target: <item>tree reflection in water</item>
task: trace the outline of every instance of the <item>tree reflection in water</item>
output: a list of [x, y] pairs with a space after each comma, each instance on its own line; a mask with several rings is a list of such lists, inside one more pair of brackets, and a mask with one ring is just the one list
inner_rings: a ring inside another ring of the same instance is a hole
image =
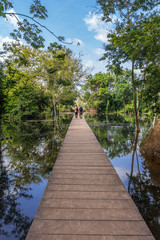
[[122, 181], [127, 189], [142, 215], [150, 229], [156, 240], [160, 240], [160, 188], [155, 186], [153, 172], [150, 175], [150, 167], [149, 167], [146, 159], [140, 154], [139, 150], [139, 146], [143, 137], [143, 133], [146, 133], [149, 128], [149, 121], [140, 122], [140, 133], [137, 132], [135, 133], [134, 119], [128, 119], [121, 116], [111, 115], [98, 117], [92, 116], [87, 116], [85, 117], [106, 153], [116, 170], [120, 169], [124, 169], [124, 175], [119, 171], [117, 171]]
[[[61, 116], [54, 124], [52, 120], [40, 121], [12, 122], [3, 122], [0, 137], [0, 212], [0, 239], [25, 239], [38, 205], [48, 178], [52, 169], [67, 129], [72, 117], [71, 115]], [[34, 211], [27, 208], [27, 204], [33, 205]], [[35, 193], [40, 190], [41, 193]]]
[[[135, 140], [132, 156], [131, 172], [130, 175], [128, 173], [128, 191], [136, 204], [138, 208], [144, 219], [148, 225], [156, 239], [160, 239], [160, 188], [155, 186], [154, 181], [154, 176], [150, 174], [150, 169], [148, 165], [147, 160], [141, 156], [141, 159], [143, 167], [143, 171], [141, 172], [140, 173], [139, 166], [137, 150], [138, 138], [139, 133], [137, 132], [136, 131]], [[138, 173], [134, 176], [133, 174], [133, 170], [134, 166], [135, 157], [136, 155], [138, 169]]]

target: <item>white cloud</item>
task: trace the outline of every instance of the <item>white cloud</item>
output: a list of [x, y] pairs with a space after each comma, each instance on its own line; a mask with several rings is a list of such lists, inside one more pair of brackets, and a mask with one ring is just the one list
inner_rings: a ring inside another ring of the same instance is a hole
[[88, 60], [85, 64], [85, 68], [88, 68], [93, 69], [94, 67], [94, 63], [90, 60]]
[[108, 41], [107, 37], [108, 31], [104, 29], [99, 29], [97, 34], [95, 35], [95, 39], [100, 41], [104, 43], [106, 43]]
[[90, 11], [89, 14], [87, 16], [84, 20], [87, 25], [88, 25], [88, 30], [90, 31], [99, 29], [98, 28], [98, 27], [103, 25], [103, 24], [102, 20], [101, 22], [102, 14], [98, 14], [100, 15], [93, 13], [93, 15]]
[[116, 23], [117, 21], [121, 22], [121, 19], [116, 16], [117, 15], [112, 15], [111, 20], [112, 18], [112, 23]]
[[11, 43], [12, 42], [16, 42], [16, 41], [8, 37], [8, 36], [4, 38], [1, 36], [0, 37], [0, 50], [4, 49], [3, 48], [3, 44], [6, 42]]
[[96, 48], [95, 50], [94, 48], [94, 53], [98, 56], [102, 56], [105, 52], [105, 50], [101, 48]]
[[[16, 40], [9, 38], [8, 36], [3, 38], [4, 37], [0, 36], [0, 51], [3, 51], [3, 44], [6, 43], [16, 43]], [[0, 56], [0, 61], [4, 61], [5, 58], [1, 55]], [[20, 44], [23, 44], [21, 43], [23, 42], [19, 41]]]
[[21, 20], [20, 19], [15, 13], [14, 9], [11, 9], [7, 12], [9, 13], [13, 13], [16, 15], [7, 15], [7, 21], [10, 23], [16, 28], [18, 27], [17, 22]]
[[76, 39], [73, 40], [73, 43], [77, 45], [85, 46], [85, 45], [82, 40], [76, 38]]
[[140, 75], [142, 73], [141, 69], [135, 69], [135, 73], [138, 75]]
[[82, 46], [84, 47], [85, 45], [83, 41], [79, 39], [75, 38], [76, 39], [67, 38], [66, 41], [67, 42], [71, 43], [71, 41], [73, 45], [77, 45]]
[[[123, 166], [122, 167], [118, 166], [115, 166], [115, 169], [118, 174], [120, 178], [123, 182], [127, 180], [128, 179], [127, 174], [129, 174], [130, 176], [131, 169]], [[138, 174], [138, 170], [136, 169], [133, 170], [133, 175], [137, 175]]]
[[127, 180], [127, 176], [126, 173], [129, 173], [130, 170], [124, 167], [115, 166], [115, 169], [119, 176], [122, 181], [123, 181]]
[[2, 49], [2, 39], [3, 39], [1, 35], [0, 37], [0, 49]]
[[107, 26], [109, 27], [110, 26], [111, 28], [112, 24], [112, 23], [107, 25], [104, 21], [101, 20], [103, 15], [101, 14], [97, 14], [89, 12], [89, 13], [86, 17], [85, 19], [84, 17], [84, 22], [85, 22], [87, 26], [88, 24], [88, 30], [90, 31], [94, 31], [96, 33], [95, 38], [96, 39], [104, 43], [108, 42], [107, 41], [107, 34], [109, 33], [109, 29], [108, 31]]

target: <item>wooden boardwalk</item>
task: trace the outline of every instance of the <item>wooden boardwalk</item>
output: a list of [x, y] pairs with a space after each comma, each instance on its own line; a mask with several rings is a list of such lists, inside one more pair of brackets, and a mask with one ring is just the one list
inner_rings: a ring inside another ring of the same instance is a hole
[[151, 233], [121, 181], [99, 143], [84, 119], [73, 118], [50, 177], [45, 191], [27, 237], [26, 240], [154, 240]]

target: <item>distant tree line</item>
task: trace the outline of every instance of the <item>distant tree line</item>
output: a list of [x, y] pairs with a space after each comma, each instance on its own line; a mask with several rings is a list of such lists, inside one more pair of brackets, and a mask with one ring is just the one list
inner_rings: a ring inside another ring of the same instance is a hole
[[[86, 104], [86, 108], [91, 108], [96, 109], [97, 113], [108, 113], [121, 112], [130, 114], [134, 115], [134, 97], [132, 81], [131, 76], [131, 70], [122, 70], [118, 74], [112, 71], [105, 73], [100, 72], [93, 75], [88, 75], [86, 82], [83, 87], [83, 100]], [[143, 75], [136, 75], [134, 76], [137, 82], [136, 89], [137, 93], [136, 97], [136, 101], [138, 114], [148, 114], [151, 116], [158, 116], [160, 112], [159, 105], [160, 107], [160, 98], [159, 94], [160, 90], [160, 82], [158, 77], [154, 77], [159, 73], [152, 71], [154, 72], [148, 72], [145, 77], [147, 79], [144, 82]]]

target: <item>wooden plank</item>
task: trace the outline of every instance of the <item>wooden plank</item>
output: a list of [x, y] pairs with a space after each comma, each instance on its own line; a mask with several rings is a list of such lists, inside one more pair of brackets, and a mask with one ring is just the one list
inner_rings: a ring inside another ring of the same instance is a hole
[[63, 178], [54, 178], [51, 176], [49, 180], [49, 183], [52, 182], [52, 184], [60, 184], [77, 185], [112, 185], [110, 186], [115, 185], [119, 185], [120, 187], [121, 182], [119, 178], [117, 177], [119, 176], [113, 175], [108, 175], [107, 178], [103, 179], [99, 179], [99, 181], [95, 180], [97, 179], [90, 178], [92, 179], [86, 178], [81, 179], [71, 178], [67, 178], [69, 179]]
[[109, 235], [105, 236], [97, 236], [79, 235], [40, 235], [33, 235], [29, 234], [27, 238], [27, 240], [153, 240], [155, 239], [151, 236], [107, 236]]
[[92, 221], [97, 220], [108, 220], [120, 220], [124, 221], [128, 220], [132, 221], [141, 220], [142, 222], [142, 218], [140, 214], [137, 214], [137, 210], [135, 209], [119, 209], [117, 212], [117, 209], [64, 209], [46, 208], [42, 208], [38, 210], [35, 217], [36, 219], [55, 220], [88, 220]]
[[113, 192], [126, 191], [126, 190], [123, 185], [122, 187], [121, 185], [119, 186], [98, 185], [69, 185], [53, 184], [48, 184], [46, 188], [46, 191], [66, 191], [83, 192]]
[[104, 175], [111, 174], [109, 175], [116, 174], [117, 174], [115, 170], [114, 171], [113, 167], [108, 166], [108, 167], [103, 168], [105, 169], [98, 169], [100, 168], [96, 169], [90, 168], [89, 169], [87, 168], [83, 169], [79, 168], [72, 168], [74, 169], [70, 168], [66, 169], [66, 167], [62, 168], [64, 169], [60, 168], [57, 168], [55, 167], [52, 172], [54, 173], [52, 174], [56, 173], [71, 174], [83, 174], [83, 175], [87, 174], [87, 175], [89, 174], [90, 175], [94, 174], [95, 176], [95, 174], [100, 175]]
[[128, 236], [135, 235], [135, 233], [140, 236], [151, 236], [151, 234], [144, 221], [96, 221], [92, 221], [64, 220], [54, 220], [34, 219], [34, 223], [31, 227], [31, 231], [35, 233], [40, 235], [43, 234], [63, 234], [65, 235], [70, 234], [84, 235], [82, 234], [95, 235], [102, 235], [100, 236], [107, 235], [121, 235]]
[[27, 240], [155, 240], [146, 224], [142, 218], [137, 208], [122, 183], [111, 163], [91, 130], [84, 119], [73, 118], [67, 133], [46, 188], [33, 222], [29, 232], [27, 236]]
[[54, 202], [52, 198], [48, 199], [45, 199], [41, 200], [40, 206], [43, 207], [59, 208], [67, 209], [65, 208], [70, 208], [70, 209], [74, 208], [81, 209], [79, 208], [86, 209], [95, 209], [93, 208], [100, 209], [107, 209], [109, 208], [118, 210], [121, 209], [136, 209], [136, 207], [132, 200], [130, 199], [120, 199], [122, 200], [116, 199], [105, 200], [87, 199], [54, 199]]
[[74, 191], [45, 191], [45, 192], [42, 199], [50, 199], [48, 198], [55, 199], [102, 199], [100, 200], [107, 199], [128, 199], [130, 198], [129, 194], [125, 191], [113, 192], [86, 192], [78, 191], [80, 192]]

